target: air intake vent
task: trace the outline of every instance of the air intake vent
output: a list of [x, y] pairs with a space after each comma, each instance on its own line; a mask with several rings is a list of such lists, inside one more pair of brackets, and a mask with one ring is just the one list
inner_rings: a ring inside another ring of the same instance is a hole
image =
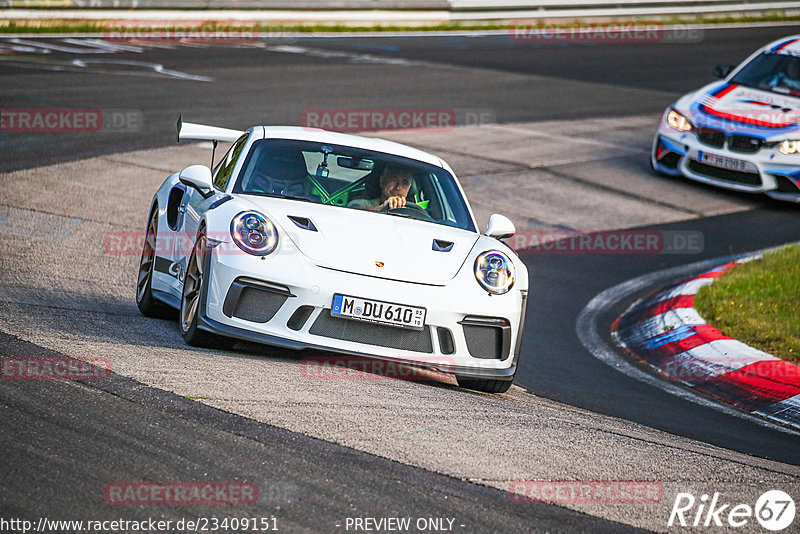
[[434, 238], [433, 243], [432, 250], [436, 251], [447, 252], [451, 251], [455, 243], [443, 240], [435, 239]]
[[234, 317], [257, 323], [265, 323], [271, 320], [276, 313], [289, 297], [294, 297], [286, 287], [262, 281], [258, 281], [240, 277], [231, 284], [223, 305], [223, 313], [230, 317]]
[[274, 315], [287, 299], [285, 295], [278, 294], [250, 287], [244, 287], [241, 291], [240, 295], [231, 316], [249, 321], [259, 323], [265, 323], [271, 320]]
[[302, 229], [316, 232], [318, 231], [316, 227], [313, 222], [309, 219], [304, 217], [296, 216], [289, 215], [288, 218], [297, 226]]
[[437, 327], [437, 332], [440, 348], [441, 353], [447, 355], [453, 354], [455, 351], [455, 347], [453, 338], [452, 333], [449, 329], [442, 327]]
[[301, 330], [314, 310], [314, 307], [308, 305], [304, 305], [297, 308], [290, 318], [287, 323], [287, 327], [293, 330], [297, 331]]
[[433, 353], [433, 348], [430, 331], [426, 329], [419, 331], [388, 326], [365, 322], [337, 318], [330, 315], [330, 310], [324, 310], [317, 318], [309, 329], [310, 334], [370, 345], [427, 353]]
[[468, 316], [458, 323], [462, 326], [469, 353], [476, 358], [505, 360], [510, 354], [510, 345], [511, 329], [508, 320], [502, 318], [482, 317], [476, 317]]
[[690, 160], [688, 165], [689, 169], [698, 174], [722, 180], [739, 183], [747, 185], [758, 186], [762, 184], [759, 173], [752, 173], [730, 170], [704, 164], [694, 160]]
[[778, 187], [777, 188], [777, 192], [788, 193], [792, 193], [796, 194], [800, 193], [799, 186], [792, 180], [787, 177], [779, 175], [775, 176]]

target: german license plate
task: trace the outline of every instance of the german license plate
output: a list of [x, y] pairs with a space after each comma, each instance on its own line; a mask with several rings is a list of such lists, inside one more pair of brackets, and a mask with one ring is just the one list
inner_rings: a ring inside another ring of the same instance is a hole
[[420, 330], [424, 328], [426, 312], [425, 308], [411, 306], [337, 294], [335, 294], [333, 300], [331, 314], [337, 317], [370, 322], [409, 329]]
[[699, 152], [699, 158], [701, 162], [712, 166], [739, 171], [745, 171], [747, 167], [747, 162], [740, 160], [703, 152]]

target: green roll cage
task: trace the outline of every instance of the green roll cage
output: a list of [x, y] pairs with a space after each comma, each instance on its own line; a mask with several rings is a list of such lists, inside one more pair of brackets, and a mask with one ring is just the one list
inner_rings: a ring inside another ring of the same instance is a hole
[[[366, 180], [366, 176], [359, 179], [347, 185], [332, 193], [325, 188], [315, 176], [309, 174], [308, 179], [312, 186], [311, 193], [319, 198], [322, 204], [341, 206], [346, 206], [349, 201], [350, 195], [353, 192], [364, 186]], [[418, 194], [414, 193], [415, 202], [421, 209], [427, 209], [430, 200], [419, 200]]]

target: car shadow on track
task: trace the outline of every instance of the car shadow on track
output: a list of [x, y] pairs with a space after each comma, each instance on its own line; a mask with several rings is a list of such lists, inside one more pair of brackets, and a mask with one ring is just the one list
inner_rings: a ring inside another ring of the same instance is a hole
[[15, 293], [26, 297], [0, 302], [0, 318], [4, 315], [36, 325], [44, 336], [68, 337], [80, 343], [107, 343], [120, 346], [121, 350], [131, 347], [178, 350], [200, 353], [205, 352], [264, 362], [273, 361], [297, 366], [301, 372], [308, 369], [328, 374], [324, 379], [364, 378], [409, 380], [443, 388], [456, 388], [453, 377], [425, 369], [421, 370], [404, 365], [390, 364], [364, 356], [348, 356], [329, 351], [312, 349], [296, 350], [238, 340], [231, 349], [202, 348], [189, 346], [182, 339], [177, 321], [177, 310], [172, 318], [162, 319], [148, 318], [141, 315], [132, 299], [106, 295], [77, 294], [48, 288], [30, 288], [18, 287]]

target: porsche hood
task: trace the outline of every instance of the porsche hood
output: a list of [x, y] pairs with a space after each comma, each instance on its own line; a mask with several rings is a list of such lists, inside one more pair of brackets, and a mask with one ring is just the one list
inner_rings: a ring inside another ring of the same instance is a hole
[[254, 208], [271, 218], [277, 225], [282, 238], [317, 265], [339, 271], [408, 282], [436, 285], [444, 285], [456, 276], [480, 235], [474, 232], [402, 217], [304, 202], [262, 197], [247, 197]]

